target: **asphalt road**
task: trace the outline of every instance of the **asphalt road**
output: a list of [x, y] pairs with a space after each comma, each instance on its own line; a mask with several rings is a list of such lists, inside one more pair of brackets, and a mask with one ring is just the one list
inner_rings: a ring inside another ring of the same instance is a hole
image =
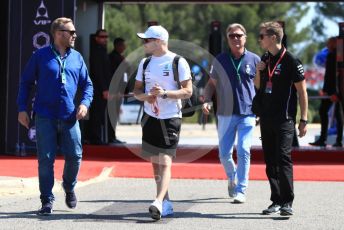
[[35, 215], [35, 211], [40, 207], [38, 192], [34, 193], [0, 197], [0, 229], [81, 229], [162, 229], [210, 229], [306, 229], [343, 229], [344, 223], [343, 215], [344, 211], [344, 182], [295, 182], [295, 200], [294, 205], [295, 215], [290, 218], [282, 217], [278, 215], [266, 216], [260, 214], [263, 209], [270, 205], [269, 196], [269, 186], [267, 181], [251, 181], [248, 189], [247, 200], [246, 204], [233, 204], [227, 196], [226, 187], [228, 182], [221, 180], [172, 180], [170, 190], [171, 197], [174, 202], [175, 216], [155, 222], [148, 215], [148, 206], [154, 198], [155, 189], [153, 179], [102, 178], [104, 179], [91, 183], [79, 184], [76, 190], [79, 200], [78, 207], [74, 210], [68, 209], [64, 203], [64, 195], [57, 182], [55, 186], [56, 198], [53, 215], [45, 217]]

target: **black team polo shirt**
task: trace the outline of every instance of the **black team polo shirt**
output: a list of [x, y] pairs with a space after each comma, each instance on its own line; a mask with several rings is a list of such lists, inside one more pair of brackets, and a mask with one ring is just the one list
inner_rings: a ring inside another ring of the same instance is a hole
[[[264, 118], [269, 118], [275, 121], [284, 121], [292, 118], [295, 122], [297, 110], [297, 92], [294, 83], [296, 83], [304, 80], [304, 71], [303, 66], [300, 60], [295, 57], [287, 50], [285, 54], [276, 68], [271, 79], [272, 81], [272, 93], [263, 93], [263, 111], [261, 117]], [[285, 48], [283, 47], [274, 57], [271, 53], [267, 52], [262, 56], [261, 60], [267, 64], [265, 70], [261, 72], [262, 82], [263, 89], [264, 89], [268, 80], [268, 70], [269, 58], [270, 60], [270, 72], [274, 68]]]

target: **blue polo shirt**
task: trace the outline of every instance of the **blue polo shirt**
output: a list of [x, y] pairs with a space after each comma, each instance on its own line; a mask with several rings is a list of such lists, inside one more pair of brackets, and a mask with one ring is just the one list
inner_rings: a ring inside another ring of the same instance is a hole
[[[235, 59], [230, 52], [227, 52], [219, 54], [214, 61], [210, 73], [211, 77], [217, 81], [217, 85], [218, 115], [229, 115], [233, 114], [240, 115], [249, 115], [253, 114], [251, 109], [253, 97], [255, 96], [254, 79], [256, 72], [255, 66], [260, 60], [259, 56], [245, 49], [244, 53], [239, 59]], [[238, 73], [236, 72], [238, 67]]]
[[87, 68], [81, 54], [73, 49], [68, 49], [64, 57], [60, 60], [65, 63], [65, 80], [62, 80], [61, 65], [56, 55], [53, 50], [58, 54], [58, 51], [52, 46], [47, 46], [36, 51], [31, 57], [22, 73], [17, 100], [18, 108], [18, 112], [27, 111], [28, 97], [29, 99], [30, 92], [34, 85], [36, 86], [33, 110], [39, 115], [48, 118], [67, 120], [75, 120], [77, 107], [73, 102], [79, 87], [81, 95], [81, 103], [87, 107], [89, 107], [93, 97], [93, 86], [89, 76]]

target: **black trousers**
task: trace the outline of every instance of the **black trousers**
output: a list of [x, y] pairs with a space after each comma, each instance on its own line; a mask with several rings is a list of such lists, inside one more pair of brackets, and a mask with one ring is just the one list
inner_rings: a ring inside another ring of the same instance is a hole
[[[325, 99], [321, 101], [321, 105], [320, 106], [319, 111], [321, 122], [321, 129], [320, 140], [322, 141], [326, 141], [327, 139], [328, 125], [329, 120], [328, 119], [328, 112], [333, 103], [330, 99]], [[335, 113], [337, 132], [337, 137], [336, 142], [342, 142], [343, 132], [343, 121], [340, 108], [340, 103], [336, 101], [335, 106]]]
[[294, 135], [295, 124], [293, 120], [275, 121], [273, 119], [261, 118], [260, 124], [261, 130], [262, 144], [266, 166], [266, 174], [269, 180], [271, 191], [271, 201], [280, 205], [287, 204], [291, 205], [294, 199], [293, 176], [293, 165], [291, 157], [292, 144]]
[[[101, 143], [105, 142], [105, 129], [107, 129], [107, 138], [109, 143], [112, 140], [116, 139], [115, 129], [112, 126], [108, 113], [107, 112], [106, 118], [107, 116], [107, 121], [105, 124], [105, 116], [107, 105], [107, 100], [103, 99], [101, 94], [97, 94], [95, 93], [93, 101], [91, 105], [89, 113], [90, 117], [87, 123], [85, 138], [87, 140], [91, 143]], [[114, 116], [111, 116], [111, 119], [117, 119], [112, 123], [116, 124], [118, 115]], [[116, 107], [116, 113], [120, 109]], [[111, 110], [112, 112], [112, 108], [110, 105]]]

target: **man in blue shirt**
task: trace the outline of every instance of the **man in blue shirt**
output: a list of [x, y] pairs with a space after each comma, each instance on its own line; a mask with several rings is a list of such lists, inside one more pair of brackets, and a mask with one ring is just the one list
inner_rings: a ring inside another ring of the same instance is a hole
[[[209, 114], [211, 97], [215, 89], [217, 93], [217, 106], [219, 149], [219, 156], [228, 178], [228, 193], [235, 203], [244, 203], [246, 200], [246, 191], [248, 184], [250, 161], [250, 155], [251, 139], [255, 123], [255, 117], [251, 111], [253, 97], [255, 96], [254, 79], [256, 70], [255, 66], [261, 60], [257, 55], [245, 49], [246, 37], [246, 30], [242, 25], [235, 23], [229, 25], [226, 31], [228, 44], [231, 52], [225, 52], [218, 55], [214, 61], [210, 71], [211, 76], [205, 90], [205, 102], [202, 109], [205, 114]], [[237, 167], [232, 156], [236, 133], [238, 133], [237, 154]]]
[[[29, 95], [33, 85], [36, 84], [35, 100], [34, 105], [37, 145], [40, 197], [43, 206], [38, 211], [38, 215], [48, 215], [52, 213], [54, 197], [52, 190], [54, 183], [54, 162], [58, 147], [65, 158], [65, 162], [62, 185], [66, 194], [66, 205], [70, 208], [75, 208], [77, 203], [77, 199], [74, 192], [74, 188], [77, 182], [77, 176], [80, 166], [82, 155], [82, 150], [80, 129], [78, 121], [86, 116], [89, 107], [93, 96], [93, 86], [89, 76], [88, 71], [81, 54], [73, 49], [76, 36], [75, 28], [71, 19], [67, 18], [57, 18], [51, 25], [51, 31], [54, 41], [51, 45], [38, 50], [32, 55], [23, 72], [21, 78], [17, 102], [19, 109], [18, 121], [28, 129], [30, 120], [27, 111], [27, 106]], [[74, 103], [74, 98], [79, 87], [82, 95], [80, 104], [77, 107]]]

